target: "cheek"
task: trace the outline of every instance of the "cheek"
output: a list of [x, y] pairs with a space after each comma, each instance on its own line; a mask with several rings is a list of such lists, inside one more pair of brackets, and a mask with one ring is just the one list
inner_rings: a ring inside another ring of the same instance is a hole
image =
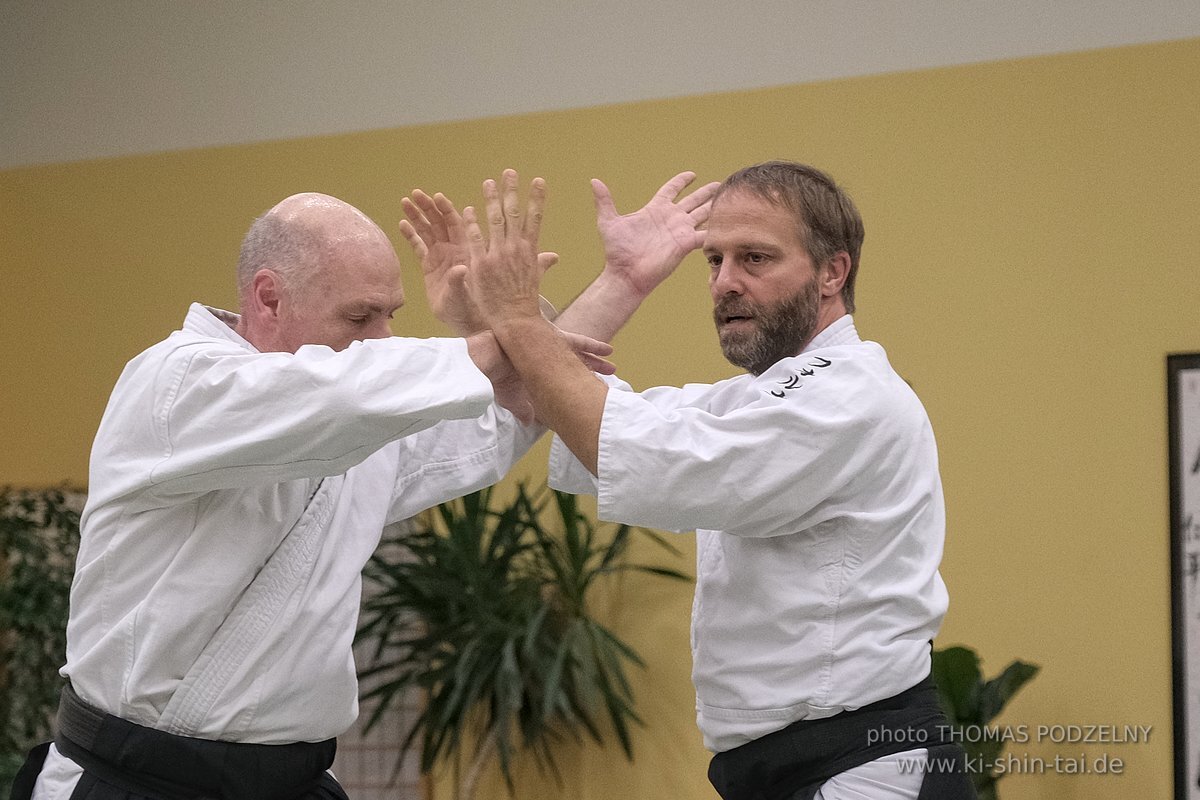
[[372, 325], [367, 335], [367, 338], [378, 339], [387, 338], [393, 335], [391, 330], [390, 321], [386, 318], [380, 318]]
[[337, 349], [343, 349], [353, 339], [353, 333], [348, 323], [336, 318], [324, 317], [312, 317], [301, 323], [305, 338], [305, 343], [325, 345]]

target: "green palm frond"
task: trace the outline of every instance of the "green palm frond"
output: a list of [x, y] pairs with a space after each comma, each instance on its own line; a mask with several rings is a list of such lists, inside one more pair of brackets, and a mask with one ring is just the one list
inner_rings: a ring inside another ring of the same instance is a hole
[[691, 580], [687, 574], [663, 566], [630, 562], [628, 549], [635, 534], [678, 554], [659, 534], [623, 525], [602, 530], [579, 510], [575, 496], [546, 489], [531, 493], [522, 484], [511, 503], [495, 509], [490, 488], [431, 509], [396, 540], [386, 541], [364, 570], [367, 590], [357, 639], [369, 657], [361, 672], [363, 700], [373, 703], [368, 729], [416, 688], [426, 698], [403, 748], [420, 747], [422, 772], [455, 760], [469, 747], [477, 754], [494, 754], [511, 790], [513, 761], [518, 752], [530, 752], [538, 764], [556, 776], [552, 745], [565, 738], [605, 741], [605, 730], [614, 732], [626, 756], [632, 758], [631, 725], [639, 724], [627, 669], [643, 664], [636, 651], [589, 613], [589, 593], [603, 577], [631, 571], [678, 580]]

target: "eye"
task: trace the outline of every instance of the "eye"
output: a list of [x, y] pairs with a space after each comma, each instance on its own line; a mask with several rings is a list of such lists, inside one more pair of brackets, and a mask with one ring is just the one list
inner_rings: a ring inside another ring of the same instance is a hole
[[715, 268], [719, 267], [721, 265], [722, 259], [719, 254], [714, 253], [709, 255], [705, 258], [710, 267]]
[[763, 264], [767, 259], [765, 254], [753, 252], [748, 252], [745, 257], [747, 262], [753, 264]]

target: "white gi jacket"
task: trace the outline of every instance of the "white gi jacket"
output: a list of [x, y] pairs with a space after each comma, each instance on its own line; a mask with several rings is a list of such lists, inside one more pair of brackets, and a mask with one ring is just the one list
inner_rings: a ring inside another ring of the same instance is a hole
[[[357, 682], [351, 647], [360, 607], [360, 571], [378, 544], [383, 526], [499, 480], [540, 434], [493, 404], [492, 386], [467, 355], [465, 340], [392, 338], [359, 342], [340, 352], [321, 346], [304, 346], [296, 353], [260, 353], [231, 329], [235, 316], [193, 304], [181, 329], [129, 362], [113, 392], [95, 440], [68, 630], [67, 662], [63, 670], [81, 697], [98, 708], [142, 725], [194, 737], [270, 744], [329, 739], [349, 728], [357, 714]], [[55, 752], [42, 775], [73, 773]], [[39, 797], [59, 797], [54, 785], [39, 786]]]
[[598, 478], [591, 476], [556, 438], [551, 451], [551, 484], [564, 490], [597, 494], [601, 519], [676, 531], [697, 530], [697, 579], [692, 618], [693, 671], [699, 727], [709, 750], [723, 752], [803, 719], [825, 717], [898, 694], [926, 677], [930, 669], [930, 644], [947, 609], [948, 595], [938, 572], [944, 537], [944, 508], [933, 434], [925, 411], [908, 385], [893, 371], [881, 346], [860, 340], [849, 315], [822, 331], [801, 355], [782, 360], [758, 377], [743, 375], [714, 384], [608, 392], [599, 439]]

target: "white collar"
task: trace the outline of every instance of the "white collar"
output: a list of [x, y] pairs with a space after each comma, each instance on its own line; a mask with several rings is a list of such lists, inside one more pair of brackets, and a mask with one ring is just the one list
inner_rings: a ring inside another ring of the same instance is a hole
[[188, 310], [183, 327], [186, 330], [210, 337], [225, 339], [257, 352], [256, 348], [236, 332], [236, 327], [241, 319], [239, 315], [219, 308], [205, 306], [199, 303], [192, 303]]
[[802, 352], [804, 353], [821, 348], [840, 345], [862, 343], [850, 315], [846, 314], [836, 320], [815, 336]]

